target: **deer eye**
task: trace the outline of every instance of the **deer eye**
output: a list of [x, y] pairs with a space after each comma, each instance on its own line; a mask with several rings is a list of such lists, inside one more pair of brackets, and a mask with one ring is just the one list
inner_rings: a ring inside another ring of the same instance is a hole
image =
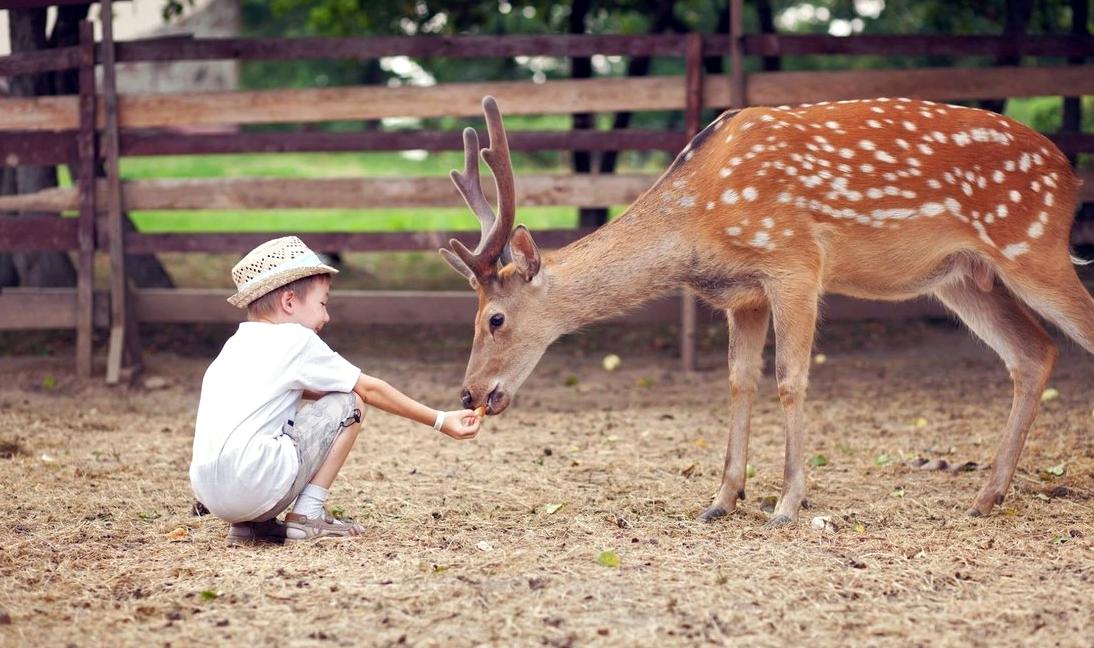
[[490, 316], [489, 323], [492, 330], [496, 329], [502, 326], [504, 322], [504, 316], [499, 313]]

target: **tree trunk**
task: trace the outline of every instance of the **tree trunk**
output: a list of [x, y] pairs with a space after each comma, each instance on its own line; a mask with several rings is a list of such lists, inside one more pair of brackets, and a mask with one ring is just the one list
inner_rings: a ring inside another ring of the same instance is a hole
[[[39, 287], [74, 286], [76, 282], [76, 272], [67, 254], [62, 252], [32, 252], [11, 254], [11, 260], [22, 285]], [[9, 9], [9, 27], [12, 53], [37, 51], [47, 48], [46, 30], [46, 8], [33, 9]], [[48, 166], [20, 166], [15, 169], [13, 193], [30, 193], [57, 186], [56, 167]], [[17, 75], [11, 79], [10, 92], [12, 96], [30, 97], [52, 94], [51, 74]]]
[[[591, 8], [591, 0], [573, 0], [569, 20], [569, 34], [584, 34], [587, 15]], [[607, 209], [580, 207], [578, 221], [580, 227], [597, 227], [607, 222]], [[587, 57], [573, 57], [571, 61], [571, 79], [586, 79], [592, 76], [591, 58]], [[589, 174], [592, 169], [592, 154], [587, 151], [574, 150], [572, 156], [572, 170], [578, 174]], [[595, 129], [595, 115], [588, 113], [574, 113], [572, 117], [572, 128], [576, 130]]]
[[[774, 22], [774, 15], [770, 0], [757, 0], [756, 4], [759, 20], [760, 30], [762, 34], [775, 34], [776, 30]], [[777, 71], [781, 69], [781, 57], [775, 56], [764, 56], [762, 62], [762, 66], [765, 71]]]

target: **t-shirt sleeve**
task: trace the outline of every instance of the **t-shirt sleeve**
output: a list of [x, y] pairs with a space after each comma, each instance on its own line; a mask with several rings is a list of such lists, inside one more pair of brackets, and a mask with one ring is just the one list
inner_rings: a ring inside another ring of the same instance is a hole
[[305, 329], [306, 334], [304, 346], [296, 359], [294, 371], [296, 378], [294, 387], [305, 390], [321, 392], [338, 392], [347, 393], [352, 391], [362, 371], [332, 349], [316, 334], [312, 331]]

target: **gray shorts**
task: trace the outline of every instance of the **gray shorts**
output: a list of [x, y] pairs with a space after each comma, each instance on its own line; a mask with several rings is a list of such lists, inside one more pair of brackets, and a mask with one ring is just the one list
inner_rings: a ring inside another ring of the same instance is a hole
[[295, 445], [300, 463], [297, 477], [289, 491], [272, 509], [254, 520], [265, 521], [276, 517], [292, 503], [314, 477], [325, 461], [334, 443], [345, 428], [361, 421], [363, 413], [358, 407], [355, 395], [351, 393], [332, 393], [311, 404], [301, 407], [294, 419], [284, 423], [282, 434], [291, 438]]

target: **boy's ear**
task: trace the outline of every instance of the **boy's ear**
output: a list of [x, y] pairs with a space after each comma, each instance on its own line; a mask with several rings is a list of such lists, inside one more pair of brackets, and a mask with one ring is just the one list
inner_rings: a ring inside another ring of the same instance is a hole
[[541, 261], [538, 249], [528, 229], [523, 225], [518, 225], [512, 232], [509, 243], [512, 261], [516, 266], [518, 272], [526, 281], [530, 281], [540, 270]]
[[295, 296], [293, 290], [285, 290], [278, 294], [279, 307], [285, 312], [291, 314], [295, 306], [295, 301], [294, 303]]

